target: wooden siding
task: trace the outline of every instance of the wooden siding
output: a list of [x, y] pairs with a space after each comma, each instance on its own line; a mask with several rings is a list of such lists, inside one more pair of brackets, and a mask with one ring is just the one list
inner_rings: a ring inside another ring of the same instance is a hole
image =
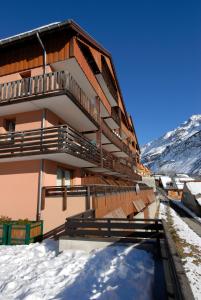
[[[36, 38], [32, 38], [29, 42], [23, 42], [7, 48], [2, 48], [0, 51], [0, 76], [6, 75], [38, 67], [43, 65], [43, 53], [39, 42]], [[47, 64], [55, 62], [64, 60], [69, 58], [69, 42], [70, 38], [63, 32], [53, 33], [51, 34], [51, 38], [49, 35], [43, 39], [42, 39], [46, 49], [47, 53]]]
[[111, 107], [108, 101], [99, 84], [95, 76], [89, 66], [80, 49], [75, 39], [74, 40], [74, 55], [78, 62], [80, 66], [84, 72], [87, 78], [93, 87], [100, 98], [102, 102], [110, 114], [111, 114]]

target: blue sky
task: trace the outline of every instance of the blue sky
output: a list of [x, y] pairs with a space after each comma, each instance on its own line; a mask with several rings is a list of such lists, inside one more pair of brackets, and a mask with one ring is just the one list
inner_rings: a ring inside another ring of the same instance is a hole
[[112, 53], [113, 58], [126, 105], [134, 120], [139, 141], [141, 145], [161, 135], [167, 131], [177, 126], [193, 114], [201, 113], [201, 1], [197, 0], [152, 0], [127, 0], [121, 1], [117, 0], [87, 1], [65, 1], [61, 0], [57, 1], [21, 1], [1, 2], [0, 38], [5, 37], [56, 21], [60, 21], [71, 18], [78, 23], [106, 48]]

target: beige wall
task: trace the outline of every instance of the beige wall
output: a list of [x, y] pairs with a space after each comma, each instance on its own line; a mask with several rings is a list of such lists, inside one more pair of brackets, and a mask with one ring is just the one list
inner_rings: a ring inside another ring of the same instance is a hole
[[[0, 119], [0, 134], [5, 133], [4, 122], [5, 119], [15, 119], [16, 123], [16, 127], [15, 130], [17, 131], [21, 131], [37, 129], [41, 128], [42, 124], [43, 112], [43, 110], [37, 110], [39, 111], [35, 111], [20, 113], [11, 115], [1, 116]], [[45, 117], [46, 118], [45, 123], [45, 127], [57, 126], [59, 123], [64, 124], [65, 124], [65, 122], [52, 112], [48, 110], [46, 110]]]
[[37, 211], [38, 187], [38, 182], [40, 165], [40, 161], [21, 161], [23, 162], [1, 163], [0, 166], [0, 215], [7, 216], [13, 219], [23, 219], [27, 218], [31, 220], [35, 220]]
[[[22, 77], [21, 77], [19, 72], [15, 73], [13, 73], [8, 75], [2, 76], [0, 76], [0, 84], [3, 83], [14, 81], [22, 79]], [[30, 69], [31, 73], [31, 77], [43, 74], [43, 67], [40, 67], [36, 68]], [[52, 71], [50, 66], [46, 66], [46, 72], [48, 73]], [[28, 71], [30, 70], [25, 70]]]
[[81, 170], [77, 168], [78, 169], [73, 168], [67, 164], [63, 164], [48, 160], [45, 160], [44, 163], [43, 183], [43, 186], [55, 186], [56, 184], [56, 180], [57, 168], [59, 167], [64, 168], [70, 171], [71, 171], [72, 177], [71, 184], [74, 185], [80, 185], [81, 183]]
[[62, 207], [63, 199], [59, 197], [47, 197], [45, 201], [45, 208], [41, 213], [41, 219], [44, 220], [44, 233], [45, 233], [63, 224], [64, 224], [66, 218], [81, 212], [85, 211], [85, 197], [68, 197], [67, 200], [67, 209], [63, 212]]
[[5, 133], [4, 122], [5, 119], [15, 119], [16, 123], [16, 127], [15, 130], [18, 131], [31, 130], [41, 128], [42, 114], [42, 110], [38, 110], [40, 111], [29, 112], [21, 113], [13, 115], [8, 115], [1, 117], [0, 118], [0, 134]]

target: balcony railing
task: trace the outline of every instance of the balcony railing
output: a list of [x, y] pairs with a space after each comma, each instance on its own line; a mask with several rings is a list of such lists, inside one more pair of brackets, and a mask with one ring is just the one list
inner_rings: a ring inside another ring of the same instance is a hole
[[36, 76], [1, 84], [0, 85], [0, 103], [10, 102], [9, 103], [19, 99], [48, 94], [59, 91], [68, 91], [83, 108], [93, 117], [96, 122], [98, 122], [98, 113], [97, 104], [94, 100], [89, 98], [79, 86], [78, 84], [69, 72], [63, 71], [57, 71], [59, 72], [54, 72]]
[[119, 116], [117, 112], [117, 110], [120, 108], [117, 106], [113, 107], [111, 109], [111, 115], [114, 120], [119, 126], [120, 128], [120, 125], [121, 121]]
[[120, 159], [119, 159], [106, 150], [102, 149], [102, 164], [101, 161], [101, 151], [94, 145], [85, 137], [83, 135], [67, 125], [58, 126], [43, 128], [32, 130], [12, 132], [5, 134], [0, 134], [0, 159], [10, 158], [23, 156], [38, 155], [54, 153], [67, 153], [71, 155], [90, 162], [98, 166], [102, 166], [104, 168], [112, 170], [112, 171], [121, 173], [125, 175], [132, 176], [134, 173], [131, 168], [127, 165], [121, 163]]
[[101, 126], [102, 124], [102, 130], [103, 132], [109, 140], [121, 150], [130, 156], [131, 156], [132, 153], [131, 152], [128, 146], [115, 134], [105, 122], [104, 120], [100, 120], [102, 121]]
[[100, 152], [97, 147], [90, 143], [91, 142], [78, 132], [66, 125], [60, 125], [62, 126], [57, 126], [28, 131], [12, 132], [5, 134], [0, 134], [0, 159], [10, 157], [41, 154], [62, 152], [67, 153], [85, 160], [92, 162], [97, 165], [100, 164]]

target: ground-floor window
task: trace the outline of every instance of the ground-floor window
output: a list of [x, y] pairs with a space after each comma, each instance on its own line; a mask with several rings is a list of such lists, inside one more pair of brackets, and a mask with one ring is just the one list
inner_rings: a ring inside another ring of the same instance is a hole
[[71, 177], [72, 179], [71, 173], [72, 175], [71, 171], [61, 168], [57, 168], [57, 186], [70, 186], [71, 184]]

